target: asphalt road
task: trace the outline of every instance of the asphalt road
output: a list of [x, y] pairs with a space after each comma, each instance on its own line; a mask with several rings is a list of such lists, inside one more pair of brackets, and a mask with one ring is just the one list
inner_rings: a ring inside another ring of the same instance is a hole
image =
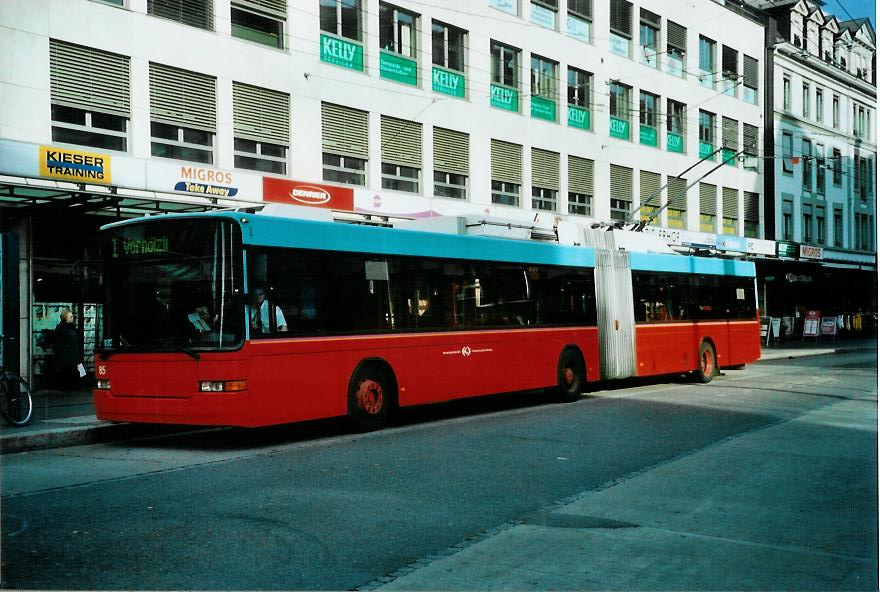
[[[552, 403], [542, 394], [506, 396], [408, 410], [387, 430], [369, 434], [349, 435], [338, 421], [330, 421], [262, 430], [209, 430], [168, 437], [9, 455], [2, 457], [2, 587], [39, 589], [351, 589], [380, 583], [379, 578], [430, 556], [447, 554], [473, 537], [484, 538], [501, 526], [530, 520], [585, 492], [605, 490], [636, 475], [649, 474], [684, 458], [693, 463], [681, 479], [700, 485], [700, 452], [843, 402], [856, 401], [873, 414], [873, 430], [828, 425], [856, 452], [852, 466], [812, 488], [769, 474], [755, 480], [756, 486], [802, 499], [821, 531], [802, 535], [840, 546], [822, 552], [847, 558], [849, 574], [837, 587], [877, 588], [877, 353], [853, 353], [756, 364], [723, 376], [706, 386], [670, 379], [609, 384], [573, 404]], [[742, 538], [749, 524], [726, 524], [720, 515], [716, 527]], [[740, 588], [761, 587], [761, 573], [744, 573]], [[666, 588], [694, 588], [671, 579]], [[831, 471], [827, 463], [816, 462], [816, 471]], [[435, 589], [445, 589], [443, 580], [432, 580]], [[826, 579], [814, 587], [836, 587]]]

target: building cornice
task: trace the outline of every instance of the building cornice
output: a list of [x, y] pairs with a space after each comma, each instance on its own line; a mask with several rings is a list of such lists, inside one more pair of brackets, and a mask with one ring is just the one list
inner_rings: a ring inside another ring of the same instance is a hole
[[802, 66], [824, 75], [849, 88], [857, 90], [869, 98], [877, 101], [877, 88], [869, 82], [855, 76], [847, 71], [842, 70], [823, 61], [818, 57], [811, 54], [805, 56], [801, 50], [789, 42], [782, 42], [775, 46], [776, 54]]

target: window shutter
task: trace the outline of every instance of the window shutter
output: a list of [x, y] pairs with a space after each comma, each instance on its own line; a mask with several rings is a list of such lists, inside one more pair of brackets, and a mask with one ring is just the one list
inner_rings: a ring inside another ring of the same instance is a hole
[[517, 184], [521, 185], [522, 181], [522, 146], [493, 139], [491, 141], [491, 172], [492, 180]]
[[594, 161], [576, 156], [568, 155], [568, 188], [569, 192], [573, 192], [580, 193], [592, 196], [594, 192]]
[[739, 123], [737, 120], [726, 117], [722, 117], [722, 146], [730, 149], [739, 150]]
[[610, 192], [611, 198], [623, 200], [632, 202], [633, 192], [633, 169], [612, 164], [610, 168]]
[[755, 155], [758, 154], [758, 139], [759, 127], [743, 123], [743, 148], [746, 153]]
[[660, 206], [661, 174], [643, 170], [640, 173], [640, 199], [641, 205]]
[[759, 77], [758, 68], [758, 60], [747, 55], [743, 55], [743, 85], [752, 89], [757, 89]]
[[717, 211], [716, 196], [717, 198], [717, 185], [705, 183], [699, 183], [700, 213], [703, 214], [715, 215]]
[[270, 15], [281, 20], [286, 20], [287, 16], [287, 0], [232, 0], [232, 5], [264, 13]]
[[433, 127], [433, 133], [434, 159], [433, 163], [436, 170], [465, 176], [469, 176], [469, 134], [438, 127]]
[[288, 94], [241, 83], [233, 82], [233, 106], [234, 132], [236, 137], [262, 142], [267, 141], [274, 144], [289, 145], [290, 113], [290, 100]]
[[724, 217], [731, 218], [738, 218], [738, 206], [739, 192], [736, 188], [722, 187], [722, 212]]
[[744, 220], [751, 222], [759, 222], [759, 193], [744, 191]]
[[399, 165], [421, 168], [422, 164], [422, 146], [421, 135], [422, 127], [421, 123], [394, 118], [382, 115], [381, 120], [381, 152], [382, 162]]
[[147, 12], [152, 15], [168, 19], [192, 26], [208, 30], [214, 31], [213, 0], [148, 0]]
[[368, 140], [368, 116], [367, 112], [330, 103], [322, 102], [321, 118], [322, 122], [322, 151], [339, 155], [351, 156], [362, 159], [369, 159]]
[[687, 49], [687, 29], [684, 27], [672, 21], [667, 21], [667, 41], [668, 45], [685, 53]]
[[129, 117], [130, 113], [130, 59], [124, 56], [51, 39], [50, 44], [51, 101], [55, 104]]
[[610, 9], [610, 27], [612, 31], [626, 37], [630, 38], [632, 34], [632, 3], [625, 0], [611, 0]]
[[591, 21], [593, 16], [592, 7], [592, 0], [568, 0], [568, 11], [573, 14], [581, 16]]
[[150, 88], [150, 110], [151, 120], [156, 122], [214, 132], [216, 131], [216, 79], [210, 76], [151, 62], [149, 66]]
[[647, 10], [641, 7], [640, 12], [640, 17], [641, 21], [659, 28], [661, 21], [661, 17], [657, 14]]
[[532, 185], [534, 186], [558, 190], [560, 185], [560, 177], [559, 173], [560, 163], [560, 157], [559, 153], [549, 151], [536, 148], [532, 148], [531, 152], [532, 162], [531, 166], [532, 170]]
[[687, 200], [686, 190], [687, 188], [687, 182], [684, 178], [676, 177], [668, 177], [667, 196], [668, 207], [684, 211], [686, 210]]
[[722, 71], [729, 74], [736, 75], [738, 74], [738, 52], [730, 47], [722, 46]]

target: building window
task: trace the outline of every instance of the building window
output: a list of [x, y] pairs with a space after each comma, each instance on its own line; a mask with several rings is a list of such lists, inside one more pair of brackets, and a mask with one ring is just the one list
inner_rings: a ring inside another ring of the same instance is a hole
[[803, 189], [807, 191], [812, 191], [812, 166], [811, 143], [809, 139], [802, 139], [802, 157], [801, 155]]
[[491, 139], [491, 193], [492, 203], [513, 206], [519, 206], [522, 186], [522, 146], [493, 139]]
[[667, 72], [675, 76], [681, 77], [685, 77], [685, 68], [687, 49], [687, 29], [684, 27], [672, 21], [667, 21]]
[[422, 123], [395, 118], [382, 115], [381, 120], [381, 126], [382, 188], [417, 193], [420, 189], [420, 176], [422, 164]]
[[290, 111], [290, 99], [289, 94], [240, 83], [233, 81], [234, 158], [235, 167], [279, 174], [283, 175], [287, 173], [287, 152], [289, 145]]
[[[214, 164], [214, 138], [216, 131], [216, 79], [210, 76], [150, 62], [149, 67], [150, 88], [151, 152], [152, 156]], [[180, 84], [181, 80], [187, 80], [187, 85]]]
[[824, 97], [823, 90], [816, 88], [816, 121], [820, 123], [824, 123]]
[[659, 96], [641, 90], [639, 107], [640, 115], [640, 143], [651, 146], [658, 146], [659, 126], [658, 108], [660, 99]]
[[630, 128], [631, 115], [630, 110], [630, 98], [631, 88], [613, 81], [609, 86], [609, 108], [611, 119], [611, 125], [610, 136], [627, 140], [631, 139]]
[[825, 215], [825, 207], [821, 206], [817, 206], [816, 211], [816, 242], [820, 245], [824, 245], [826, 241], [826, 232], [827, 234]]
[[413, 59], [417, 58], [418, 15], [388, 4], [379, 3], [379, 26], [380, 48]]
[[782, 227], [782, 234], [783, 240], [792, 240], [793, 236], [792, 205], [792, 200], [783, 200]]
[[699, 139], [701, 143], [701, 157], [707, 157], [715, 151], [715, 139], [716, 115], [707, 111], [699, 110]]
[[722, 157], [723, 162], [731, 166], [737, 166], [736, 156], [739, 152], [739, 123], [737, 120], [723, 116], [721, 125]]
[[466, 40], [467, 33], [463, 30], [435, 20], [432, 24], [432, 64], [462, 73], [465, 71]]
[[832, 183], [837, 186], [842, 185], [842, 153], [840, 149], [834, 148], [832, 150]]
[[257, 3], [241, 3], [233, 0], [231, 7], [231, 32], [233, 36], [277, 48], [284, 48], [284, 24], [286, 19], [287, 5], [286, 0], [280, 2], [261, 2], [257, 4], [262, 10], [258, 11], [251, 5]]
[[820, 144], [816, 144], [816, 154], [815, 158], [816, 164], [816, 192], [820, 195], [825, 195], [825, 158], [824, 145]]
[[625, 0], [610, 0], [610, 32], [609, 39], [611, 52], [626, 57], [630, 57], [630, 45], [632, 37], [632, 3]]
[[758, 156], [759, 152], [759, 127], [748, 124], [743, 122], [743, 142], [744, 168], [747, 170], [758, 172], [760, 160]]
[[652, 67], [657, 67], [659, 63], [658, 57], [659, 49], [659, 44], [660, 16], [641, 7], [640, 12], [640, 40], [641, 54], [640, 59], [641, 63], [648, 65]]
[[722, 46], [722, 91], [729, 96], [737, 96], [737, 88], [740, 82], [739, 71], [739, 53], [734, 49], [726, 46]]
[[715, 233], [716, 229], [717, 203], [717, 185], [706, 183], [699, 183], [700, 214], [700, 232]]
[[685, 144], [686, 132], [686, 105], [668, 98], [667, 103], [667, 116], [666, 120], [667, 142], [667, 149], [671, 151], [682, 153], [686, 152]]
[[832, 99], [832, 124], [835, 129], [840, 129], [840, 98], [835, 94]]
[[490, 104], [495, 107], [519, 113], [520, 55], [520, 50], [493, 40], [490, 44], [491, 62], [491, 71]]
[[791, 78], [787, 75], [783, 77], [783, 109], [786, 111], [791, 111], [792, 105], [791, 82]]
[[610, 215], [613, 220], [629, 220], [633, 196], [633, 169], [613, 164], [610, 167]]
[[533, 148], [531, 152], [532, 162], [532, 206], [533, 210], [557, 211], [558, 197], [560, 182], [559, 170], [560, 164], [560, 157], [559, 153]]
[[50, 68], [52, 141], [126, 152], [128, 148], [130, 109], [130, 58], [52, 39], [50, 43]]
[[660, 223], [656, 215], [661, 202], [661, 175], [650, 171], [640, 170], [640, 185], [639, 189], [640, 197], [640, 221], [647, 221], [654, 226]]
[[467, 199], [467, 186], [469, 174], [469, 134], [443, 128], [433, 127], [434, 171], [434, 192], [435, 196], [462, 199]]
[[576, 156], [568, 155], [568, 213], [574, 215], [588, 216], [592, 215], [594, 161]]
[[368, 156], [368, 113], [363, 111], [330, 103], [321, 102], [321, 115], [323, 180], [332, 182], [362, 186], [366, 186]]
[[667, 197], [667, 225], [671, 228], [684, 228], [686, 224], [687, 196], [687, 183], [686, 179], [679, 177], [667, 177], [668, 186], [666, 191]]
[[743, 54], [743, 99], [752, 104], [757, 104], [759, 81], [758, 60], [750, 56]]
[[703, 36], [699, 36], [699, 67], [700, 73], [699, 78], [702, 85], [710, 88], [714, 88], [715, 65], [715, 49], [716, 45], [715, 41]]
[[813, 223], [812, 206], [808, 205], [802, 205], [802, 238], [803, 242], [809, 244], [813, 242]]
[[752, 192], [744, 191], [743, 196], [743, 202], [744, 210], [743, 216], [744, 222], [744, 236], [748, 238], [758, 238], [759, 212], [759, 194]]
[[552, 121], [556, 121], [558, 89], [557, 74], [558, 67], [557, 63], [532, 53], [531, 60], [531, 116]]
[[558, 0], [531, 0], [531, 22], [548, 29], [556, 30], [557, 26]]
[[360, 42], [362, 38], [361, 13], [361, 0], [320, 0], [320, 26], [322, 31]]
[[782, 167], [783, 173], [793, 174], [793, 136], [792, 132], [782, 131]]
[[810, 86], [807, 84], [803, 84], [802, 89], [802, 114], [804, 118], [808, 118], [810, 115]]
[[590, 43], [593, 12], [592, 14], [592, 0], [568, 0], [567, 34], [571, 37], [583, 42]]
[[586, 110], [591, 110], [592, 84], [593, 74], [570, 66], [568, 68], [568, 104]]
[[843, 212], [841, 208], [835, 207], [833, 215], [833, 243], [835, 247], [843, 247]]
[[147, 0], [147, 10], [148, 14], [182, 23], [190, 26], [213, 31], [214, 29], [213, 0]]

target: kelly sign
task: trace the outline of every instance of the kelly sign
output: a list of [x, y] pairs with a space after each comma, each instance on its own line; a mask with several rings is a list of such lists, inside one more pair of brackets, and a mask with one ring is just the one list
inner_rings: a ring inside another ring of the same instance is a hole
[[353, 199], [354, 191], [350, 188], [295, 181], [268, 177], [263, 177], [263, 201], [311, 207], [350, 211], [354, 210]]

